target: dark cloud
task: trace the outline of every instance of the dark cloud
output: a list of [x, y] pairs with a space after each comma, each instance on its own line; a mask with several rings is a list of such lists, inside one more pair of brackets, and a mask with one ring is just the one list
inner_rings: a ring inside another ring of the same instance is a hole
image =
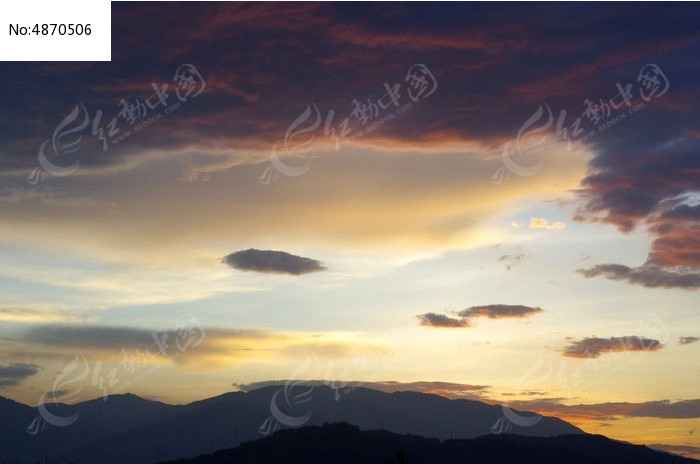
[[552, 414], [561, 417], [588, 419], [609, 420], [619, 417], [649, 417], [663, 419], [677, 419], [700, 418], [700, 399], [693, 399], [675, 402], [664, 400], [653, 401], [637, 403], [617, 402], [568, 405], [562, 404], [560, 399], [538, 399], [521, 401], [518, 406], [542, 414]]
[[419, 320], [420, 325], [434, 327], [456, 328], [460, 327], [464, 327], [468, 326], [468, 322], [463, 319], [459, 319], [450, 317], [446, 315], [429, 312], [421, 315], [417, 316]]
[[692, 206], [685, 204], [681, 204], [672, 208], [666, 208], [660, 217], [649, 221], [649, 230], [656, 237], [651, 246], [650, 261], [662, 266], [684, 266], [694, 268], [700, 268], [700, 205]]
[[542, 308], [521, 305], [492, 304], [494, 305], [474, 306], [463, 310], [455, 314], [459, 317], [453, 317], [443, 314], [429, 312], [418, 316], [421, 325], [435, 327], [446, 327], [450, 328], [467, 327], [471, 327], [470, 319], [480, 317], [485, 317], [490, 319], [513, 318], [523, 318], [541, 312]]
[[609, 278], [650, 287], [697, 289], [700, 284], [700, 211], [696, 192], [700, 190], [700, 161], [697, 154], [700, 149], [700, 137], [683, 133], [683, 124], [675, 114], [670, 120], [660, 124], [658, 130], [648, 134], [639, 133], [636, 138], [629, 129], [621, 128], [621, 138], [626, 145], [611, 143], [601, 149], [590, 165], [593, 173], [582, 181], [584, 187], [579, 193], [585, 202], [575, 219], [613, 224], [625, 234], [642, 227], [653, 237], [646, 265], [632, 269], [619, 265], [607, 264], [597, 270]]
[[696, 205], [692, 206], [687, 204], [682, 204], [674, 208], [667, 210], [662, 214], [662, 218], [683, 219], [688, 219], [698, 221], [700, 221], [700, 205]]
[[14, 386], [20, 384], [25, 379], [39, 372], [39, 366], [31, 363], [12, 363], [5, 365], [0, 365], [0, 388], [10, 386]]
[[[129, 327], [59, 324], [37, 325], [8, 339], [18, 346], [17, 350], [0, 350], [0, 356], [4, 359], [17, 359], [30, 353], [37, 358], [65, 361], [66, 357], [74, 357], [76, 353], [82, 353], [86, 359], [94, 360], [121, 359], [122, 350], [133, 351], [156, 358], [167, 359], [181, 365], [193, 365], [200, 369], [217, 368], [232, 360], [242, 360], [254, 356], [275, 354], [279, 357], [295, 358], [312, 354], [332, 358], [357, 354], [359, 345], [353, 342], [328, 342], [294, 332], [280, 332], [265, 330], [201, 327], [192, 318], [176, 323], [176, 329], [152, 330]], [[360, 350], [370, 350], [374, 353], [383, 353], [388, 348], [380, 343], [364, 342]]]
[[478, 317], [486, 317], [491, 319], [510, 318], [522, 318], [542, 312], [542, 308], [521, 305], [492, 304], [494, 305], [474, 306], [458, 312], [460, 316], [467, 319]]
[[679, 344], [683, 345], [688, 344], [694, 343], [698, 341], [700, 341], [700, 337], [688, 336], [683, 336], [679, 337]]
[[628, 336], [624, 337], [618, 337], [602, 338], [594, 337], [586, 338], [573, 342], [565, 348], [563, 355], [568, 357], [583, 358], [596, 358], [608, 352], [633, 351], [655, 351], [661, 349], [664, 345], [657, 340], [636, 336]]
[[[87, 325], [55, 324], [34, 326], [25, 333], [19, 341], [27, 342], [33, 345], [42, 345], [46, 347], [98, 350], [138, 349], [145, 350], [152, 348], [154, 353], [158, 351], [156, 343], [157, 337], [166, 340], [168, 344], [173, 344], [186, 333], [179, 330], [151, 330], [128, 327], [96, 326]], [[201, 338], [203, 343], [195, 348], [197, 352], [209, 351], [218, 349], [215, 342], [224, 339], [264, 338], [270, 333], [250, 330], [244, 330], [191, 327], [197, 339]]]
[[588, 269], [580, 269], [576, 271], [587, 278], [589, 278], [601, 276], [613, 280], [624, 281], [650, 288], [680, 288], [690, 290], [695, 290], [700, 288], [700, 272], [685, 272], [682, 270], [667, 270], [653, 264], [648, 263], [636, 268], [632, 268], [621, 264], [600, 264]]
[[[121, 327], [78, 325], [65, 325], [42, 325], [31, 328], [26, 334], [24, 338], [28, 342], [57, 347], [84, 348], [109, 349], [132, 348], [145, 349], [154, 344], [155, 340], [154, 335], [163, 332], [151, 331], [144, 329]], [[169, 337], [175, 333], [168, 333]]]
[[223, 258], [223, 262], [236, 269], [247, 271], [254, 271], [264, 273], [277, 273], [298, 275], [320, 271], [327, 269], [319, 261], [309, 258], [299, 256], [280, 251], [249, 249], [232, 253]]
[[[650, 139], [653, 134], [639, 134], [640, 138], [635, 141], [625, 137], [626, 146], [610, 143], [593, 161], [594, 173], [584, 179], [581, 193], [586, 202], [580, 211], [582, 218], [613, 224], [623, 231], [629, 232], [639, 225], [670, 217], [678, 217], [685, 212], [685, 208], [672, 212], [679, 204], [679, 200], [699, 189], [700, 181], [694, 173], [700, 164], [695, 155], [700, 147], [700, 140], [694, 137], [678, 136], [674, 139], [670, 139], [672, 131], [678, 130], [662, 125], [656, 135], [663, 137], [654, 141]], [[621, 127], [621, 131], [628, 132], [625, 128]]]
[[[582, 100], [607, 95], [618, 81], [627, 80], [645, 63], [658, 61], [674, 80], [669, 100], [693, 103], [696, 87], [692, 61], [675, 56], [697, 43], [698, 10], [684, 5], [671, 10], [655, 4], [639, 8], [620, 4], [600, 15], [592, 4], [560, 9], [542, 5], [505, 8], [495, 5], [446, 5], [441, 8], [415, 3], [389, 15], [386, 6], [319, 4], [182, 4], [173, 9], [160, 5], [115, 4], [112, 9], [114, 46], [112, 62], [81, 64], [17, 63], [5, 77], [7, 89], [8, 107], [17, 108], [0, 139], [7, 151], [0, 161], [1, 168], [33, 169], [39, 145], [79, 100], [93, 113], [101, 109], [107, 120], [118, 114], [120, 99], [146, 98], [152, 93], [151, 82], [169, 82], [178, 63], [194, 62], [207, 82], [207, 90], [183, 110], [168, 116], [168, 122], [149, 128], [147, 138], [136, 135], [126, 144], [138, 153], [165, 149], [216, 152], [218, 147], [269, 149], [310, 101], [342, 118], [353, 99], [380, 98], [384, 82], [403, 82], [406, 71], [413, 63], [426, 63], [439, 81], [439, 91], [422, 105], [420, 113], [407, 114], [366, 137], [413, 141], [448, 136], [465, 140], [476, 138], [492, 142], [511, 137], [541, 101], [580, 115]], [[113, 156], [121, 147], [111, 146], [108, 154], [88, 149], [86, 136], [79, 155], [82, 167], [121, 164], [127, 157]], [[668, 110], [647, 121], [637, 116], [635, 131], [667, 137], [670, 123], [678, 130], [683, 119], [666, 123]], [[45, 95], [27, 90], [39, 87], [62, 89]], [[72, 76], [68, 83], [61, 77], [68, 73]], [[662, 15], [668, 21], [653, 21]], [[602, 172], [608, 160], [601, 160]]]

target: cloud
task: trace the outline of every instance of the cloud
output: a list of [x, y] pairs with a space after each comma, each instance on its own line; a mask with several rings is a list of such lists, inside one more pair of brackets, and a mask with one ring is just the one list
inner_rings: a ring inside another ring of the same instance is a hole
[[[561, 221], [551, 222], [548, 219], [532, 217], [529, 221], [528, 228], [533, 229], [563, 229], [566, 227], [566, 223]], [[524, 224], [521, 224], [517, 221], [511, 221], [510, 226], [514, 228], [519, 228], [524, 226]]]
[[494, 305], [474, 306], [458, 312], [460, 316], [466, 319], [478, 317], [486, 317], [490, 319], [513, 318], [523, 318], [542, 312], [542, 308], [521, 305], [492, 304]]
[[76, 314], [62, 311], [50, 310], [40, 310], [25, 308], [0, 308], [0, 321], [13, 322], [72, 322], [83, 321], [87, 318]]
[[541, 391], [530, 391], [527, 390], [523, 391], [519, 391], [518, 393], [514, 393], [508, 392], [501, 393], [502, 396], [544, 396], [549, 395], [545, 392]]
[[529, 228], [534, 229], [563, 229], [567, 226], [564, 222], [559, 221], [551, 223], [547, 219], [541, 218], [530, 218], [529, 224]]
[[379, 382], [361, 382], [360, 385], [366, 388], [375, 389], [386, 392], [412, 391], [439, 395], [454, 399], [467, 397], [472, 398], [477, 397], [490, 387], [483, 385], [476, 385], [446, 382], [427, 381], [409, 382], [385, 381]]
[[698, 166], [694, 156], [697, 151], [700, 140], [684, 137], [670, 138], [669, 127], [659, 127], [659, 135], [667, 137], [646, 148], [639, 147], [640, 144], [649, 143], [650, 134], [638, 134], [639, 138], [626, 147], [611, 144], [597, 156], [593, 163], [595, 171], [583, 180], [583, 189], [579, 192], [585, 202], [579, 211], [579, 219], [615, 224], [622, 232], [629, 232], [639, 225], [646, 224], [653, 226], [656, 222], [671, 218], [688, 219], [689, 209], [685, 207], [677, 208], [685, 202], [687, 196], [700, 189], [700, 184], [692, 168]]
[[139, 352], [155, 363], [161, 362], [168, 359], [181, 364], [194, 360], [203, 363], [213, 363], [219, 358], [221, 362], [238, 358], [242, 356], [253, 356], [259, 351], [267, 350], [270, 343], [284, 343], [286, 336], [265, 331], [211, 328], [187, 325], [192, 329], [190, 334], [184, 329], [155, 330], [127, 327], [59, 324], [33, 326], [15, 341], [29, 345], [26, 349], [35, 351], [45, 349], [65, 353], [84, 352], [86, 356], [97, 356], [105, 360], [120, 360], [122, 350]]
[[514, 267], [520, 264], [527, 256], [523, 253], [518, 253], [516, 254], [508, 254], [500, 256], [496, 261], [505, 263], [506, 267], [509, 271]]
[[283, 332], [263, 330], [234, 329], [211, 327], [201, 327], [191, 319], [184, 319], [180, 329], [152, 330], [128, 327], [62, 324], [51, 324], [34, 326], [11, 339], [17, 346], [17, 350], [0, 353], [3, 358], [32, 355], [39, 359], [47, 359], [47, 354], [59, 361], [74, 357], [76, 352], [83, 353], [86, 359], [117, 363], [123, 362], [125, 354], [143, 359], [147, 364], [170, 364], [174, 367], [198, 370], [216, 370], [240, 361], [262, 360], [283, 363], [312, 355], [330, 359], [345, 358], [349, 359], [370, 352], [374, 355], [390, 355], [390, 347], [382, 340], [336, 332], [330, 335], [295, 331]]
[[600, 151], [592, 163], [592, 173], [582, 181], [583, 188], [578, 192], [584, 203], [574, 219], [612, 224], [625, 234], [642, 227], [652, 238], [647, 264], [634, 270], [635, 274], [645, 274], [639, 279], [617, 279], [652, 287], [697, 289], [700, 282], [700, 273], [695, 272], [700, 266], [700, 229], [698, 195], [700, 188], [697, 153], [700, 148], [700, 138], [677, 133], [683, 125], [674, 115], [651, 134], [639, 133], [637, 138], [631, 133], [620, 134], [628, 146], [612, 143]]
[[577, 272], [587, 278], [589, 278], [601, 276], [611, 280], [626, 281], [631, 284], [641, 285], [650, 288], [680, 288], [688, 290], [695, 290], [700, 288], [700, 273], [696, 272], [686, 272], [682, 270], [666, 270], [651, 263], [647, 263], [642, 266], [636, 268], [632, 268], [621, 264], [609, 264], [600, 264], [588, 269], [578, 269]]
[[39, 366], [29, 363], [12, 363], [5, 365], [0, 365], [0, 388], [8, 386], [15, 386], [21, 383], [25, 379], [39, 372]]
[[700, 221], [700, 204], [692, 205], [683, 203], [670, 210], [665, 211], [662, 216], [663, 218], [680, 219], [688, 219], [696, 221]]
[[24, 337], [25, 341], [54, 347], [75, 348], [112, 349], [130, 348], [145, 349], [154, 344], [155, 340], [154, 334], [165, 333], [170, 337], [174, 332], [160, 332], [143, 329], [124, 327], [69, 325], [39, 325], [29, 329]]
[[381, 344], [370, 341], [364, 341], [361, 347], [344, 341], [334, 341], [330, 340], [326, 341], [316, 339], [310, 342], [291, 343], [278, 347], [276, 350], [279, 355], [289, 355], [296, 359], [311, 357], [323, 357], [329, 359], [357, 356], [382, 356], [390, 354], [390, 350]]
[[223, 258], [223, 262], [236, 269], [247, 271], [252, 271], [264, 273], [277, 273], [299, 275], [326, 270], [326, 268], [319, 261], [309, 258], [294, 255], [280, 251], [249, 249], [229, 254]]
[[458, 319], [450, 317], [446, 315], [429, 312], [418, 316], [419, 322], [422, 326], [438, 327], [451, 328], [464, 327], [468, 326], [468, 322], [463, 319]]
[[506, 47], [512, 48], [516, 46], [521, 48], [527, 45], [510, 39], [498, 41], [472, 37], [457, 37], [453, 34], [448, 35], [405, 33], [373, 33], [356, 25], [335, 26], [332, 30], [333, 38], [338, 42], [351, 44], [371, 49], [378, 47], [392, 49], [424, 51], [434, 49], [477, 50], [487, 53], [499, 53]]
[[683, 345], [688, 344], [694, 343], [698, 341], [700, 341], [700, 337], [688, 336], [683, 336], [679, 337], [679, 344]]
[[663, 344], [657, 340], [636, 336], [628, 336], [624, 337], [618, 337], [602, 338], [594, 337], [586, 338], [573, 342], [565, 348], [563, 355], [567, 357], [582, 358], [597, 358], [608, 352], [633, 351], [656, 351], [663, 348]]
[[619, 402], [568, 405], [562, 404], [560, 399], [534, 399], [519, 402], [518, 407], [540, 413], [557, 415], [561, 417], [600, 420], [608, 420], [617, 417], [649, 417], [663, 419], [677, 419], [700, 418], [700, 399], [692, 399], [674, 402], [667, 400], [661, 400], [637, 403]]
[[457, 313], [458, 318], [452, 317], [447, 315], [430, 312], [417, 316], [420, 322], [420, 325], [434, 327], [445, 327], [450, 328], [471, 327], [470, 319], [480, 317], [485, 317], [491, 319], [514, 318], [523, 318], [543, 311], [541, 308], [521, 305], [492, 304], [494, 305], [475, 306], [465, 309]]
[[[348, 381], [347, 379], [342, 381], [320, 380], [303, 380], [300, 385], [311, 386], [316, 386], [340, 384], [356, 386], [369, 389], [373, 389], [389, 393], [405, 391], [419, 392], [438, 395], [453, 399], [460, 399], [467, 398], [474, 399], [479, 398], [483, 399], [481, 394], [491, 386], [483, 385], [476, 385], [446, 382], [428, 381], [409, 382], [387, 381]], [[233, 384], [234, 387], [247, 392], [258, 389], [273, 386], [282, 386], [289, 382], [298, 382], [298, 380], [276, 380], [255, 382], [246, 384]]]
[[691, 197], [687, 196], [665, 203], [667, 204], [660, 216], [649, 221], [649, 231], [657, 237], [652, 243], [649, 259], [656, 264], [663, 266], [677, 266], [700, 267], [700, 242], [697, 238], [700, 234], [700, 204], [692, 205], [683, 202], [689, 201]]

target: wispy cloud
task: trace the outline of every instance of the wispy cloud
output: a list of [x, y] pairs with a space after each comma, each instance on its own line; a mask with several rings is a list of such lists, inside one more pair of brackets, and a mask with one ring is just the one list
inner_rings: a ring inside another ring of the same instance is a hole
[[[463, 398], [482, 398], [482, 394], [491, 386], [445, 382], [431, 381], [405, 382], [393, 381], [349, 381], [346, 379], [342, 381], [318, 380], [293, 381], [302, 385], [315, 386], [339, 384], [348, 384], [365, 388], [391, 393], [395, 392], [408, 391], [425, 393], [439, 395], [454, 399]], [[262, 388], [273, 386], [283, 385], [292, 380], [273, 380], [271, 381], [264, 381], [245, 384], [234, 384], [233, 386], [241, 390], [246, 392]]]
[[578, 269], [577, 272], [588, 278], [601, 276], [611, 280], [625, 281], [631, 284], [635, 284], [650, 288], [680, 288], [690, 290], [697, 290], [700, 286], [700, 273], [694, 272], [686, 272], [682, 270], [674, 271], [666, 270], [658, 266], [648, 263], [639, 267], [633, 268], [620, 264], [600, 264], [588, 269]]
[[88, 317], [82, 317], [74, 313], [70, 313], [66, 311], [48, 310], [42, 310], [26, 308], [0, 308], [0, 321], [13, 322], [70, 322], [85, 321]]
[[8, 386], [15, 386], [20, 384], [25, 379], [39, 372], [39, 366], [31, 363], [12, 363], [4, 365], [0, 365], [0, 388]]
[[594, 419], [603, 420], [618, 417], [650, 417], [662, 419], [684, 419], [700, 417], [700, 399], [692, 399], [674, 402], [667, 400], [662, 400], [636, 403], [632, 402], [615, 402], [566, 405], [561, 403], [559, 399], [536, 399], [520, 401], [519, 406], [536, 412], [554, 414], [564, 417], [573, 417], [585, 419]]
[[384, 341], [349, 333], [336, 332], [331, 335], [293, 331], [280, 331], [190, 326], [186, 329], [151, 330], [133, 327], [66, 324], [45, 324], [34, 326], [23, 332], [13, 336], [11, 340], [17, 349], [0, 353], [4, 357], [17, 359], [21, 356], [34, 356], [45, 360], [49, 356], [59, 360], [80, 353], [87, 359], [109, 363], [118, 363], [123, 361], [125, 354], [138, 355], [151, 364], [170, 364], [174, 367], [201, 370], [214, 370], [237, 362], [263, 359], [283, 363], [287, 360], [312, 355], [330, 359], [349, 359], [370, 350], [374, 353], [389, 353], [389, 347]]
[[[167, 335], [167, 338], [176, 338], [179, 332], [175, 330], [150, 330], [142, 328], [109, 326], [60, 324], [37, 325], [29, 329], [20, 339], [29, 342], [58, 347], [110, 349], [119, 348], [139, 348], [144, 349], [154, 344], [157, 335]], [[271, 335], [266, 332], [251, 330], [210, 328], [205, 331], [207, 338], [261, 338]]]
[[430, 312], [417, 316], [422, 326], [455, 328], [464, 327], [472, 327], [471, 320], [475, 318], [483, 317], [491, 319], [516, 318], [524, 318], [542, 312], [542, 308], [522, 305], [491, 304], [493, 305], [475, 306], [457, 312], [454, 317], [443, 314]]
[[581, 358], [596, 358], [608, 352], [635, 351], [656, 351], [663, 348], [663, 344], [657, 340], [636, 336], [627, 336], [623, 337], [618, 337], [602, 338], [594, 337], [586, 338], [573, 342], [565, 348], [563, 355], [568, 357]]
[[497, 261], [505, 264], [507, 270], [511, 270], [514, 267], [520, 264], [525, 260], [526, 256], [524, 253], [517, 253], [513, 254], [506, 254], [499, 257]]

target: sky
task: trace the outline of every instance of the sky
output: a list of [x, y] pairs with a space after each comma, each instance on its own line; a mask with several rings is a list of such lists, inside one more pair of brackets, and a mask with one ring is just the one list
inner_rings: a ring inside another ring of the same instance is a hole
[[34, 406], [47, 398], [73, 402], [124, 392], [171, 403], [182, 403], [284, 379], [355, 381], [390, 391], [404, 388], [489, 402], [561, 417], [588, 431], [699, 457], [700, 299], [700, 120], [697, 104], [700, 68], [700, 8], [692, 4], [518, 4], [118, 3], [112, 3], [112, 62], [1, 63], [0, 89], [5, 99], [0, 116], [0, 395]]

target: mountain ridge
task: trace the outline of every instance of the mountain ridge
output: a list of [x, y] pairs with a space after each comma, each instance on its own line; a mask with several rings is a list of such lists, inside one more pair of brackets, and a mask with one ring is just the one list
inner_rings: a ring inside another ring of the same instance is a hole
[[[408, 391], [388, 392], [360, 387], [337, 390], [327, 386], [271, 385], [245, 392], [235, 391], [184, 404], [172, 405], [129, 394], [95, 398], [75, 405], [46, 404], [50, 412], [59, 406], [63, 414], [81, 413], [73, 425], [65, 427], [49, 426], [32, 436], [24, 429], [39, 415], [36, 409], [11, 400], [0, 405], [0, 461], [36, 463], [48, 457], [51, 462], [72, 462], [110, 464], [150, 464], [154, 462], [184, 458], [236, 447], [245, 442], [263, 438], [278, 429], [283, 430], [295, 426], [318, 426], [325, 423], [346, 422], [365, 430], [383, 429], [398, 434], [409, 434], [445, 440], [471, 438], [490, 434], [496, 422], [504, 419], [502, 407], [468, 399], [450, 399], [439, 395]], [[525, 417], [541, 417], [534, 426], [496, 430], [532, 436], [553, 436], [565, 434], [584, 434], [580, 429], [558, 418], [520, 412]], [[14, 410], [12, 421], [6, 421], [5, 408]], [[286, 417], [297, 422], [284, 424]]]
[[455, 464], [467, 462], [471, 464], [535, 464], [550, 463], [585, 464], [693, 464], [699, 461], [656, 451], [641, 445], [635, 445], [610, 439], [600, 435], [579, 434], [550, 437], [528, 437], [508, 434], [500, 435], [488, 435], [472, 439], [452, 440], [441, 440], [413, 435], [397, 434], [382, 430], [361, 431], [358, 427], [343, 423], [333, 423], [279, 431], [271, 436], [242, 444], [236, 448], [218, 451], [212, 454], [161, 463], [168, 464], [349, 464], [363, 463], [392, 464]]

